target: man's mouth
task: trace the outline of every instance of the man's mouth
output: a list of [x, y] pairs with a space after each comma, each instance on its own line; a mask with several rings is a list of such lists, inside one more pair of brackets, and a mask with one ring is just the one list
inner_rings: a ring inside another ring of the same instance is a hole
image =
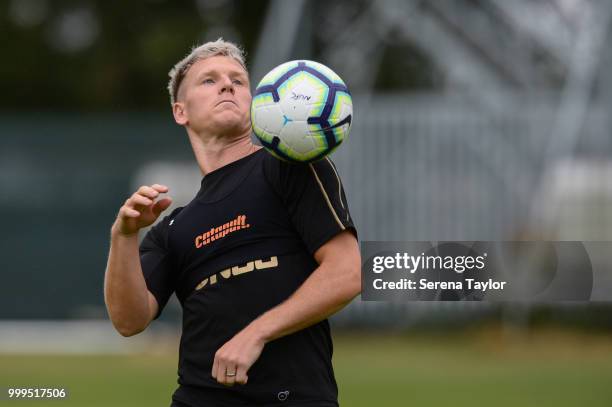
[[231, 100], [221, 100], [223, 101], [219, 101], [216, 105], [216, 106], [220, 105], [224, 103], [231, 103], [237, 106], [237, 103], [235, 101]]

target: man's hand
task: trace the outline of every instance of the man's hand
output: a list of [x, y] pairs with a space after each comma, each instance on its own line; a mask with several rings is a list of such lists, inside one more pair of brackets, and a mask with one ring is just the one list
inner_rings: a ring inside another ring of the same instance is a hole
[[290, 298], [259, 316], [218, 350], [213, 363], [212, 375], [218, 382], [227, 385], [247, 383], [247, 372], [260, 356], [265, 344], [276, 339], [298, 331], [321, 321], [342, 308], [361, 291], [361, 259], [356, 238], [350, 231], [343, 231], [315, 251], [314, 258], [320, 264]]
[[113, 230], [122, 235], [128, 236], [137, 234], [140, 229], [148, 226], [155, 222], [161, 213], [170, 206], [172, 202], [171, 198], [167, 197], [156, 201], [155, 200], [160, 194], [168, 192], [168, 187], [160, 184], [154, 184], [151, 186], [141, 186], [131, 197], [126, 200], [124, 204], [120, 209], [116, 220], [113, 226]]
[[212, 375], [218, 382], [227, 386], [232, 386], [235, 384], [246, 384], [248, 380], [247, 372], [250, 368], [260, 356], [265, 344], [262, 336], [257, 334], [250, 324], [227, 342], [216, 352], [212, 370]]

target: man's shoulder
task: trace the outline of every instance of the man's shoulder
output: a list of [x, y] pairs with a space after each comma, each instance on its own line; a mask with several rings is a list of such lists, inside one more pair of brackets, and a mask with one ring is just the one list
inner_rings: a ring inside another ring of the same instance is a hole
[[174, 223], [174, 219], [180, 214], [185, 207], [183, 205], [172, 210], [172, 211], [163, 219], [167, 221], [168, 225], [169, 226], [170, 226]]
[[163, 234], [165, 235], [170, 227], [174, 225], [175, 219], [181, 212], [184, 208], [184, 206], [180, 206], [173, 209], [170, 213], [166, 215], [153, 226], [148, 234], [156, 234], [158, 235]]

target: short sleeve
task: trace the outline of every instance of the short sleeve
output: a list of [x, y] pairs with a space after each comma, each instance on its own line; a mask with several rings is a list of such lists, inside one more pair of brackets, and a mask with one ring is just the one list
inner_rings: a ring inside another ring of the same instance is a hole
[[173, 211], [170, 215], [165, 217], [148, 231], [140, 245], [140, 256], [141, 266], [148, 289], [155, 297], [159, 307], [156, 319], [160, 316], [163, 309], [176, 288], [176, 275], [177, 275], [168, 245], [168, 238], [169, 224], [182, 207]]
[[273, 157], [269, 157], [268, 162], [267, 177], [282, 200], [289, 213], [292, 222], [311, 254], [315, 253], [319, 248], [336, 235], [345, 230], [350, 230], [357, 238], [357, 233], [352, 219], [350, 215], [348, 204], [339, 174], [331, 160], [327, 157], [314, 163], [304, 164], [294, 164], [281, 161]]

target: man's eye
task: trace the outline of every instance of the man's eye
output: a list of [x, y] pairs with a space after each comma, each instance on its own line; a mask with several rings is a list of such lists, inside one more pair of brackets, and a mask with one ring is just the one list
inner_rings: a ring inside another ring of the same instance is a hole
[[208, 79], [204, 79], [203, 82], [205, 84], [214, 84], [214, 80], [210, 78], [206, 78]]
[[241, 80], [236, 79], [232, 81], [234, 82], [233, 83], [237, 85], [241, 85], [243, 84]]

